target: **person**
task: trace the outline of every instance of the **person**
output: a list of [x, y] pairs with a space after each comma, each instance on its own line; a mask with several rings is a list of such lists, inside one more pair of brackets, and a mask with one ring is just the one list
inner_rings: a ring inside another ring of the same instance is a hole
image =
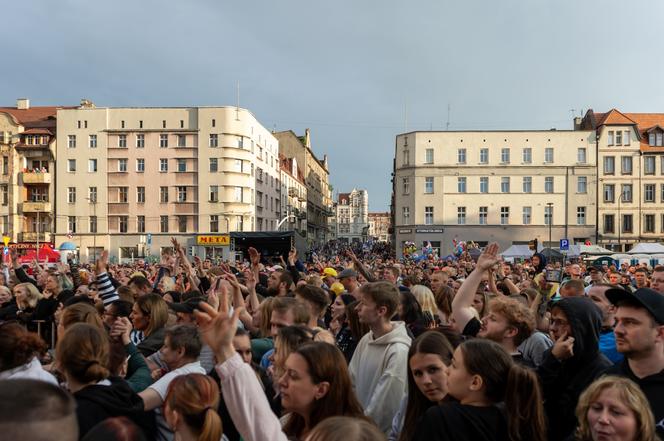
[[363, 419], [341, 416], [336, 416], [324, 420], [314, 428], [306, 439], [306, 441], [385, 441], [385, 435], [373, 424]]
[[556, 441], [564, 439], [572, 434], [577, 424], [574, 409], [581, 393], [599, 374], [612, 364], [599, 350], [599, 336], [602, 320], [601, 310], [587, 297], [568, 297], [560, 300], [553, 305], [551, 312], [551, 326], [550, 331], [552, 339], [555, 343], [551, 349], [545, 353], [544, 360], [537, 370], [542, 385], [545, 402], [545, 410], [549, 421], [548, 430], [549, 440]]
[[272, 272], [268, 278], [267, 285], [267, 289], [266, 294], [270, 296], [277, 297], [286, 297], [291, 291], [293, 283], [293, 279], [290, 273], [286, 271], [281, 270], [277, 270]]
[[617, 350], [613, 328], [615, 321], [615, 307], [608, 299], [605, 294], [607, 290], [618, 287], [611, 285], [599, 282], [590, 286], [588, 292], [588, 296], [602, 312], [602, 325], [599, 342], [600, 350], [613, 364], [622, 361], [623, 357]]
[[80, 441], [147, 441], [147, 439], [139, 427], [126, 417], [113, 417], [104, 420], [92, 428]]
[[348, 364], [351, 360], [359, 342], [363, 336], [369, 332], [369, 328], [365, 323], [361, 323], [358, 316], [357, 307], [359, 303], [355, 300], [348, 304], [345, 310], [343, 322], [341, 324], [341, 328], [336, 336], [336, 342], [337, 346], [343, 353]]
[[562, 282], [559, 289], [560, 296], [564, 298], [569, 297], [580, 297], [585, 295], [585, 285], [582, 279], [578, 279], [573, 278]]
[[436, 270], [431, 274], [430, 279], [430, 286], [432, 291], [435, 295], [439, 294], [443, 287], [448, 286], [449, 275], [447, 272], [440, 270]]
[[[515, 364], [507, 352], [495, 342], [485, 339], [469, 339], [456, 348], [447, 375], [448, 394], [456, 400], [443, 403], [428, 409], [418, 424], [412, 439], [417, 441], [452, 440], [460, 441], [501, 440], [521, 440], [542, 441], [546, 439], [545, 419], [542, 407], [542, 397], [537, 378], [532, 371]], [[504, 410], [497, 405], [504, 402]]]
[[417, 300], [421, 308], [424, 319], [426, 324], [426, 328], [434, 328], [438, 321], [438, 309], [435, 298], [431, 290], [427, 287], [423, 285], [414, 285], [410, 290]]
[[359, 284], [357, 280], [359, 275], [355, 270], [348, 268], [338, 273], [338, 280], [343, 286], [345, 290], [348, 294], [352, 294], [359, 288]]
[[[299, 302], [295, 299], [291, 297], [277, 297], [271, 303], [272, 310], [270, 320], [270, 333], [273, 340], [276, 336], [279, 329], [287, 326], [298, 325], [308, 326], [310, 316], [307, 308], [303, 302]], [[272, 340], [270, 349], [265, 352], [261, 359], [260, 364], [261, 368], [267, 370], [271, 363], [270, 360], [274, 352]]]
[[388, 436], [388, 441], [410, 441], [420, 418], [429, 407], [442, 403], [447, 394], [447, 370], [453, 356], [453, 348], [447, 339], [442, 333], [435, 331], [427, 331], [414, 340], [408, 354], [408, 395], [402, 399], [400, 408], [393, 420], [391, 430]]
[[165, 328], [168, 318], [168, 304], [156, 293], [140, 295], [134, 303], [130, 317], [135, 331], [132, 335], [132, 340], [142, 354], [147, 357], [158, 351], [163, 345]]
[[371, 329], [359, 342], [349, 365], [349, 369], [355, 390], [367, 416], [374, 420], [383, 433], [389, 433], [392, 420], [398, 409], [400, 399], [406, 393], [407, 375], [407, 356], [411, 341], [403, 322], [392, 322], [391, 318], [395, 315], [399, 301], [399, 291], [393, 282], [380, 281], [363, 285], [359, 291], [360, 300], [357, 309], [359, 320]]
[[660, 294], [664, 294], [664, 266], [660, 265], [656, 265], [653, 270], [650, 281], [650, 288], [660, 293]]
[[307, 309], [309, 314], [309, 319], [307, 326], [312, 330], [317, 329], [322, 332], [329, 332], [320, 327], [324, 325], [322, 319], [330, 303], [329, 297], [323, 289], [310, 285], [305, 284], [297, 287], [294, 291], [296, 300], [303, 303]]
[[415, 338], [417, 337], [427, 330], [431, 326], [432, 322], [426, 319], [422, 312], [421, 307], [415, 296], [410, 291], [400, 290], [400, 301], [397, 310], [397, 315], [399, 319], [405, 323], [408, 330]]
[[46, 352], [47, 346], [43, 340], [38, 334], [30, 332], [18, 323], [8, 322], [0, 325], [0, 380], [20, 379], [18, 378], [41, 380], [58, 386], [56, 378], [50, 373], [43, 369], [39, 356]]
[[163, 414], [169, 426], [179, 441], [219, 441], [222, 435], [222, 425], [220, 417], [215, 410], [218, 406], [220, 397], [218, 384], [211, 378], [201, 374], [192, 373], [174, 378], [170, 384], [164, 401]]
[[59, 387], [44, 381], [29, 379], [17, 379], [9, 381], [0, 381], [0, 433], [3, 439], [10, 440], [67, 441], [75, 441], [79, 439], [76, 409], [76, 403], [71, 395]]
[[633, 276], [634, 280], [634, 287], [637, 289], [644, 288], [648, 288], [648, 272], [646, 268], [640, 267], [635, 269]]
[[591, 287], [598, 284], [605, 283], [604, 276], [604, 270], [603, 266], [599, 265], [592, 265], [588, 270], [590, 281], [588, 285], [585, 289], [585, 293], [587, 296]]
[[574, 441], [598, 441], [609, 440], [632, 441], [658, 441], [659, 439], [656, 434], [654, 418], [649, 406], [648, 401], [638, 386], [630, 380], [623, 377], [612, 376], [608, 375], [600, 378], [591, 384], [581, 395], [576, 409], [576, 413], [579, 424], [574, 437]]
[[623, 376], [633, 381], [641, 388], [648, 400], [655, 418], [658, 435], [664, 439], [664, 297], [656, 291], [646, 288], [641, 288], [632, 294], [618, 289], [611, 289], [605, 292], [607, 297], [616, 307], [614, 330], [617, 350], [625, 356], [624, 360], [606, 370], [606, 374]]

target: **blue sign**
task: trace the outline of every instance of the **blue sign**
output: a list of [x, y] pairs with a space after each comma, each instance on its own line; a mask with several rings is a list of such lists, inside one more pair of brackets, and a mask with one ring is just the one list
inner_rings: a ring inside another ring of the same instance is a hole
[[560, 250], [564, 251], [568, 251], [569, 249], [569, 240], [567, 239], [561, 239], [560, 242]]
[[3, 251], [4, 255], [8, 255], [9, 253], [9, 248], [5, 246]]
[[152, 234], [148, 233], [147, 236], [147, 245], [151, 245], [152, 241]]

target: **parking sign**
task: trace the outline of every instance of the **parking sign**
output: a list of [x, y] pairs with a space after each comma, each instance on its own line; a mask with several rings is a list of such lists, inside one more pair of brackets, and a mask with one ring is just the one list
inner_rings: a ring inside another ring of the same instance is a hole
[[565, 251], [569, 250], [569, 240], [567, 239], [561, 239], [560, 242], [560, 250], [564, 250]]

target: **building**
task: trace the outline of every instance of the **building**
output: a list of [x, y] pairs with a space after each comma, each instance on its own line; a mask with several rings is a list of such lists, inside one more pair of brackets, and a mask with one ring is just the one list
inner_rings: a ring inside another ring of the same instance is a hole
[[664, 231], [664, 156], [664, 113], [622, 113], [616, 109], [603, 113], [598, 113], [590, 109], [583, 118], [575, 119], [575, 127], [580, 130], [593, 130], [596, 135], [596, 148], [598, 152], [598, 194], [601, 199], [598, 208], [597, 240], [600, 245], [618, 251], [628, 251], [635, 243], [661, 240], [661, 236]]
[[229, 257], [228, 236], [229, 231], [258, 231], [276, 229], [280, 211], [280, 172], [278, 142], [248, 110], [234, 107], [133, 108], [100, 108], [85, 100], [79, 108], [58, 110], [57, 115], [56, 221], [55, 243], [72, 242], [79, 248], [82, 260], [91, 260], [105, 248], [110, 251], [111, 259], [121, 261], [137, 257], [156, 257], [163, 248], [171, 246], [170, 237], [175, 236], [195, 255]]
[[360, 190], [354, 189], [349, 193], [339, 193], [337, 200], [336, 211], [336, 239], [343, 242], [363, 242], [367, 240], [369, 235], [368, 231], [369, 227], [368, 206], [368, 194], [366, 190]]
[[482, 245], [495, 241], [504, 249], [513, 244], [525, 244], [534, 239], [557, 246], [559, 239], [568, 238], [572, 244], [594, 238], [596, 221], [596, 155], [594, 130], [509, 131], [413, 132], [396, 135], [391, 214], [397, 256], [401, 256], [405, 242], [414, 242], [419, 249], [429, 242], [442, 257], [453, 252], [453, 241], [474, 241]]
[[331, 238], [330, 229], [328, 225], [328, 218], [333, 215], [332, 209], [331, 188], [329, 182], [329, 172], [326, 154], [321, 161], [315, 155], [311, 146], [310, 131], [306, 128], [305, 135], [300, 137], [291, 130], [274, 133], [274, 137], [278, 140], [280, 152], [287, 158], [294, 158], [303, 170], [307, 192], [307, 241], [310, 246], [319, 246]]
[[307, 234], [307, 189], [302, 171], [299, 167], [295, 158], [290, 158], [280, 155], [281, 175], [281, 203], [282, 211], [281, 215], [283, 223], [279, 230], [292, 230], [298, 233], [305, 238]]
[[368, 233], [370, 238], [380, 242], [390, 242], [390, 234], [389, 232], [391, 224], [391, 217], [389, 212], [369, 212], [368, 217], [369, 226]]
[[0, 232], [21, 248], [28, 249], [36, 247], [37, 243], [51, 242], [53, 229], [54, 173], [56, 142], [56, 119], [57, 107], [47, 106], [31, 107], [29, 99], [18, 99], [16, 107], [0, 107], [0, 152], [2, 156], [0, 180]]

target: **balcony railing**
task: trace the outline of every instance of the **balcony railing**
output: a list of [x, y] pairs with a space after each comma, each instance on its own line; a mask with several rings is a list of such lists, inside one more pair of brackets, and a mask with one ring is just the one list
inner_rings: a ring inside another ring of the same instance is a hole
[[26, 242], [36, 242], [38, 238], [39, 242], [51, 242], [52, 237], [50, 232], [43, 232], [39, 233], [35, 232], [24, 232], [19, 234], [19, 241]]
[[51, 173], [40, 173], [22, 172], [21, 177], [23, 184], [50, 184], [52, 179]]
[[24, 213], [31, 212], [50, 212], [52, 211], [50, 202], [24, 202], [21, 208]]

